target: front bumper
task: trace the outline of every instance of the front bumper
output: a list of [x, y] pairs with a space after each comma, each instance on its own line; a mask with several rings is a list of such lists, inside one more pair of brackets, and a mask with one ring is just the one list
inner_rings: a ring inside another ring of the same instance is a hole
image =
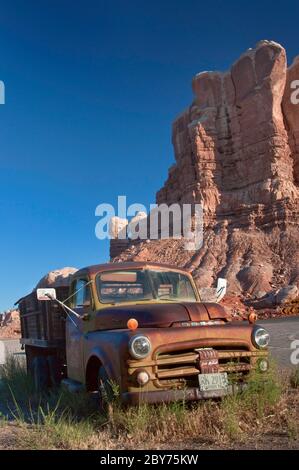
[[236, 393], [245, 389], [247, 384], [236, 384], [230, 385], [224, 390], [202, 391], [195, 387], [182, 390], [167, 390], [151, 391], [129, 392], [122, 393], [122, 403], [129, 405], [137, 405], [145, 403], [151, 404], [160, 403], [168, 403], [178, 401], [197, 401], [205, 399], [220, 398]]

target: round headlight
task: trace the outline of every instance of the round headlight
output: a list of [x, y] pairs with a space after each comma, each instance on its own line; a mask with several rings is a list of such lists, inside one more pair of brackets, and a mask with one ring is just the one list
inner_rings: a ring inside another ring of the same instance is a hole
[[151, 349], [151, 344], [149, 339], [145, 336], [137, 335], [139, 336], [136, 336], [132, 337], [129, 343], [129, 349], [130, 353], [134, 358], [139, 359], [145, 358], [150, 353]]
[[252, 340], [253, 338], [253, 342], [257, 348], [266, 348], [268, 345], [270, 340], [270, 336], [268, 332], [263, 328], [260, 327], [254, 330]]

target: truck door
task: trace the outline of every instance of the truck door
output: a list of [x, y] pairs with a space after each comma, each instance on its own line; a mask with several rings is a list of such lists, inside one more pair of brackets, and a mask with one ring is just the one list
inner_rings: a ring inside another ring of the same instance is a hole
[[68, 377], [79, 382], [84, 382], [84, 369], [83, 346], [83, 320], [81, 319], [84, 315], [90, 313], [91, 307], [91, 293], [89, 281], [87, 278], [81, 278], [81, 277], [74, 280], [71, 287], [71, 293], [70, 306], [75, 312], [79, 314], [81, 318], [75, 317], [77, 316], [71, 314], [67, 317], [66, 324], [66, 345], [67, 371]]

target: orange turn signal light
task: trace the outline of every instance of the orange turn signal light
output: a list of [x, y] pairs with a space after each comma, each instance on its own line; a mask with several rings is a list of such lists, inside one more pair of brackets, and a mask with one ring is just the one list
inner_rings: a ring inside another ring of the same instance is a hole
[[128, 329], [132, 330], [136, 330], [138, 327], [138, 321], [136, 319], [132, 318], [128, 320], [127, 325]]
[[248, 319], [249, 323], [255, 323], [257, 319], [257, 314], [254, 312], [250, 312], [248, 316]]

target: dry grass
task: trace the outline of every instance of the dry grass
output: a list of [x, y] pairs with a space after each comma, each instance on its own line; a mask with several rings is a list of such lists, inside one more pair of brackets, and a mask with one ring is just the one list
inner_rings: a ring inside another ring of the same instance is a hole
[[298, 389], [299, 389], [299, 367], [292, 372], [292, 373], [290, 377], [290, 383], [293, 388]]
[[197, 403], [187, 404], [180, 402], [167, 405], [163, 404], [158, 406], [143, 405], [139, 407], [124, 409], [120, 404], [117, 397], [109, 408], [108, 416], [101, 416], [97, 409], [96, 401], [84, 393], [73, 395], [65, 391], [57, 390], [42, 396], [35, 396], [31, 383], [21, 365], [12, 360], [1, 371], [0, 401], [5, 401], [14, 419], [13, 429], [0, 414], [0, 447], [30, 449], [110, 449], [165, 448], [255, 448], [298, 447], [299, 399], [299, 391], [283, 384], [285, 378], [272, 369], [266, 379], [259, 374], [252, 374], [248, 389], [241, 394], [228, 397], [221, 401], [205, 401]]

